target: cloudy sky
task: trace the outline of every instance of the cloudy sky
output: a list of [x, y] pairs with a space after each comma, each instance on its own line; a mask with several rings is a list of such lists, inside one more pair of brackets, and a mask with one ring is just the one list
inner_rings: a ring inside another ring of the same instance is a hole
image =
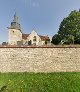
[[51, 38], [56, 32], [57, 34], [58, 29], [60, 24], [63, 19], [63, 18], [67, 17], [70, 12], [74, 10], [78, 10], [80, 7], [80, 0], [0, 0], [0, 43], [2, 43], [4, 41], [8, 41], [8, 31], [7, 27], [9, 27], [11, 22], [12, 22], [14, 14], [15, 14], [16, 11], [19, 17], [19, 21], [21, 25], [22, 31], [24, 33], [31, 33], [32, 29], [35, 28], [38, 34], [43, 35], [49, 35]]

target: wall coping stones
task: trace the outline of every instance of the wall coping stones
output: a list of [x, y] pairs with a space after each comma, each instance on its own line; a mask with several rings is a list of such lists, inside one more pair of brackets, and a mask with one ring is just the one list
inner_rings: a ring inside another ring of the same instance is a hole
[[68, 45], [64, 46], [60, 45], [50, 46], [14, 46], [13, 45], [11, 46], [6, 45], [8, 46], [2, 46], [1, 44], [0, 48], [80, 48], [79, 44], [78, 46], [76, 45]]

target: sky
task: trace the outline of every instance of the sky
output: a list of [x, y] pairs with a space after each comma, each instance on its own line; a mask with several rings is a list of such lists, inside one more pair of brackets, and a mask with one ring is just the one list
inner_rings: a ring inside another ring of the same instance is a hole
[[80, 0], [0, 0], [0, 43], [5, 42], [5, 41], [8, 42], [8, 31], [7, 27], [10, 27], [12, 20], [13, 22], [13, 17], [16, 11], [19, 18], [19, 23], [21, 24], [22, 32], [27, 34], [31, 33], [31, 32], [34, 28], [38, 34], [41, 35], [47, 35], [51, 38], [52, 36], [58, 32], [61, 21], [70, 14], [71, 11], [75, 10], [79, 10], [80, 8]]

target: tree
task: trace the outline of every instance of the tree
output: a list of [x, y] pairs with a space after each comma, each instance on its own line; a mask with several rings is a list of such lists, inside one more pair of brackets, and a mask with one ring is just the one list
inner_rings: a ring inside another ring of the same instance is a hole
[[[52, 42], [53, 44], [57, 44], [61, 43], [62, 39], [64, 42], [64, 44], [80, 44], [80, 11], [77, 11], [75, 10], [71, 12], [68, 17], [64, 18], [60, 25], [59, 30], [56, 35], [55, 34], [52, 38]], [[65, 41], [63, 40], [66, 39]]]
[[58, 45], [60, 43], [61, 39], [60, 35], [59, 34], [55, 34], [52, 39], [51, 43], [56, 44], [54, 45]]
[[31, 45], [32, 42], [30, 41], [32, 40], [28, 41], [28, 45]]

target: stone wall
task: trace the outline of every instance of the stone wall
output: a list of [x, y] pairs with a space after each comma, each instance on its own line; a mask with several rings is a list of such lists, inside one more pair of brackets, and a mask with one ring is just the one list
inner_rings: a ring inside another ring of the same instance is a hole
[[67, 72], [65, 71], [70, 72], [74, 71], [76, 72], [80, 71], [80, 48], [74, 48], [76, 47], [70, 48], [71, 47], [67, 48], [55, 48], [57, 47], [53, 48], [55, 47], [51, 48], [5, 48], [7, 47], [3, 48], [4, 47], [0, 48], [0, 72], [64, 72], [62, 71]]

